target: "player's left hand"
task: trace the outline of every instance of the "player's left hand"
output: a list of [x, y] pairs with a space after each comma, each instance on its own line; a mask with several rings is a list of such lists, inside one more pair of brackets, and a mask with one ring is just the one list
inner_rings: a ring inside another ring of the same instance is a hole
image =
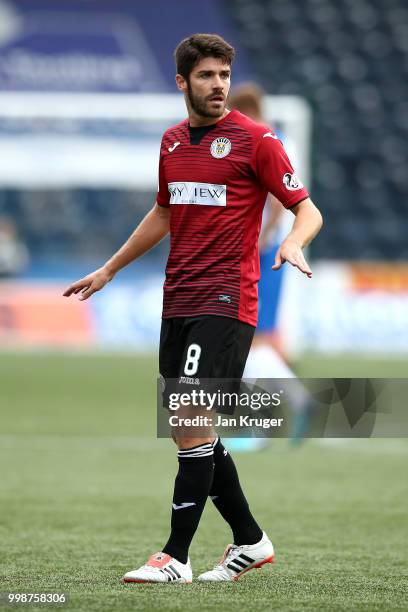
[[301, 246], [295, 240], [286, 239], [281, 245], [276, 254], [275, 259], [275, 263], [272, 267], [273, 270], [278, 270], [287, 261], [293, 266], [299, 269], [299, 270], [310, 278], [312, 277], [312, 272], [304, 257]]

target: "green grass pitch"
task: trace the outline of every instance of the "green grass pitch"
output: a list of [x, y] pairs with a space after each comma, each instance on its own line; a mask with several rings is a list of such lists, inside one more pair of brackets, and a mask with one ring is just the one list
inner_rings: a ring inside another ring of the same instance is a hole
[[[61, 610], [125, 612], [132, 610], [159, 611], [228, 611], [345, 610], [383, 611], [408, 609], [407, 492], [408, 441], [404, 440], [363, 440], [331, 445], [309, 441], [294, 451], [285, 440], [274, 441], [267, 450], [256, 454], [235, 456], [242, 482], [255, 516], [272, 538], [277, 554], [275, 563], [245, 575], [238, 583], [214, 585], [124, 585], [119, 581], [124, 572], [141, 564], [150, 554], [159, 550], [167, 538], [173, 481], [177, 466], [175, 449], [170, 441], [155, 439], [155, 358], [151, 356], [23, 355], [0, 355], [0, 485], [1, 591], [26, 592], [69, 592], [70, 600]], [[311, 357], [298, 365], [303, 376], [406, 376], [404, 361], [344, 359], [330, 360]], [[214, 565], [231, 539], [228, 529], [209, 502], [190, 552], [195, 575]], [[51, 608], [30, 606], [26, 609], [42, 610]]]

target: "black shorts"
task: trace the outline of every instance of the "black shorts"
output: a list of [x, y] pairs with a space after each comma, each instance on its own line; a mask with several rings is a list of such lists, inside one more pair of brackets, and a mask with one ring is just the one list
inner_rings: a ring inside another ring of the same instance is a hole
[[177, 385], [177, 391], [190, 390], [195, 381], [205, 379], [233, 379], [240, 382], [256, 328], [237, 319], [227, 317], [211, 315], [192, 317], [178, 317], [162, 320], [160, 340], [159, 366], [160, 374], [165, 385], [164, 402], [167, 394], [175, 390], [174, 385]]

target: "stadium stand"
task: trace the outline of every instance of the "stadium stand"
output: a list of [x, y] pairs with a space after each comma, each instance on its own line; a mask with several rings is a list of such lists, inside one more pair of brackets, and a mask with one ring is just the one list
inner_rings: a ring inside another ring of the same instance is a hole
[[247, 50], [264, 88], [272, 94], [298, 94], [306, 97], [314, 109], [313, 184], [312, 195], [325, 212], [325, 230], [313, 244], [313, 256], [329, 259], [405, 259], [408, 255], [406, 232], [400, 220], [408, 215], [407, 193], [408, 184], [406, 139], [408, 128], [408, 87], [406, 76], [408, 61], [408, 4], [403, 0], [340, 0], [333, 2], [316, 0], [226, 0], [226, 4], [240, 32], [240, 42]]
[[[35, 254], [36, 262], [50, 255], [54, 257], [87, 258], [91, 259], [107, 257], [126, 239], [141, 217], [151, 207], [155, 195], [151, 191], [110, 189], [67, 188], [51, 190], [30, 190], [8, 189], [0, 190], [0, 214], [5, 215], [14, 221], [30, 252]], [[160, 244], [154, 257], [163, 257], [166, 247]]]

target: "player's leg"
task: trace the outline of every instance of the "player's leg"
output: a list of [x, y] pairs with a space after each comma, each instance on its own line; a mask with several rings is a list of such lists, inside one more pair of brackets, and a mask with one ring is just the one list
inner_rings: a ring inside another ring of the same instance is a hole
[[151, 557], [147, 563], [137, 570], [127, 573], [124, 578], [124, 582], [192, 582], [192, 572], [188, 553], [191, 542], [199, 523], [208, 496], [212, 481], [214, 469], [213, 454], [213, 441], [209, 439], [205, 442], [194, 445], [195, 440], [190, 442], [186, 438], [185, 447], [178, 450], [178, 472], [175, 480], [171, 516], [171, 530], [169, 538], [162, 550]]
[[[214, 474], [213, 445], [215, 438], [215, 433], [211, 426], [206, 427], [178, 427], [173, 429], [173, 438], [178, 447], [178, 459], [179, 467], [175, 482], [172, 507], [171, 526], [171, 532], [163, 551], [182, 562], [186, 562], [190, 545], [197, 528], [209, 494]], [[191, 391], [194, 386], [188, 383], [182, 382], [183, 377], [192, 380], [200, 378], [209, 378], [208, 365], [210, 359], [211, 339], [206, 336], [206, 332], [203, 328], [203, 320], [207, 317], [193, 317], [185, 319], [183, 327], [183, 352], [178, 374], [178, 380], [174, 381], [179, 393]], [[199, 407], [186, 406], [177, 410], [177, 417], [182, 418], [192, 418], [203, 414], [203, 409]]]
[[[177, 548], [177, 540], [172, 550], [170, 547], [151, 556], [147, 562], [139, 568], [126, 573], [123, 579], [124, 582], [146, 583], [159, 583], [182, 582], [187, 583], [192, 581], [192, 574], [191, 565], [187, 555], [189, 534], [179, 534], [181, 545]], [[160, 341], [159, 364], [160, 373], [164, 380], [165, 388], [163, 399], [165, 403], [171, 390], [171, 386], [178, 377], [184, 352], [185, 330], [182, 317], [162, 321]], [[176, 533], [180, 516], [189, 519], [191, 524], [191, 510], [197, 502], [197, 492], [194, 488], [194, 471], [191, 467], [195, 460], [189, 463], [190, 457], [184, 457], [179, 460], [179, 469], [175, 483], [175, 493], [173, 497], [173, 515], [176, 511], [174, 528]], [[200, 457], [205, 463], [197, 465], [200, 472], [200, 465], [205, 465], [204, 471], [208, 471], [212, 477], [213, 473], [212, 448], [210, 443], [211, 452], [208, 456], [203, 449], [196, 449], [198, 455], [203, 452], [206, 457]], [[201, 497], [206, 497], [199, 504], [203, 506], [208, 492], [206, 487]], [[193, 490], [189, 490], [189, 482]]]
[[236, 467], [229, 453], [222, 444], [221, 440], [217, 439], [214, 444], [214, 478], [210, 492], [210, 496], [215, 506], [230, 526], [233, 534], [234, 544], [228, 546], [221, 561], [212, 569], [202, 574], [197, 578], [201, 581], [234, 581], [251, 569], [261, 567], [266, 563], [271, 563], [274, 558], [274, 548], [266, 533], [262, 531], [252, 514], [240, 483]]
[[[250, 544], [256, 543], [262, 536], [262, 531], [251, 514], [248, 503], [242, 490], [235, 465], [230, 455], [218, 438], [214, 446], [214, 477], [210, 493], [215, 506], [230, 526], [233, 533], [235, 544], [245, 543]], [[253, 327], [237, 320], [224, 317], [209, 317], [202, 322], [203, 330], [203, 335], [210, 339], [211, 351], [209, 351], [210, 361], [206, 367], [208, 377], [214, 379], [229, 379], [240, 380], [243, 372], [253, 337], [254, 331]]]
[[[246, 571], [255, 567], [259, 567], [264, 563], [272, 561], [274, 554], [272, 544], [260, 527], [252, 514], [247, 500], [241, 486], [235, 464], [229, 452], [224, 447], [220, 439], [216, 439], [214, 446], [214, 477], [210, 492], [210, 496], [216, 508], [229, 525], [233, 534], [234, 542], [226, 551], [222, 562], [212, 570], [201, 575], [198, 579], [207, 581], [220, 580], [235, 580]], [[253, 327], [239, 321], [231, 319], [214, 323], [215, 327], [221, 323], [224, 327], [224, 352], [213, 356], [211, 375], [215, 378], [241, 379], [253, 337], [254, 331]], [[222, 333], [220, 328], [217, 333]]]

